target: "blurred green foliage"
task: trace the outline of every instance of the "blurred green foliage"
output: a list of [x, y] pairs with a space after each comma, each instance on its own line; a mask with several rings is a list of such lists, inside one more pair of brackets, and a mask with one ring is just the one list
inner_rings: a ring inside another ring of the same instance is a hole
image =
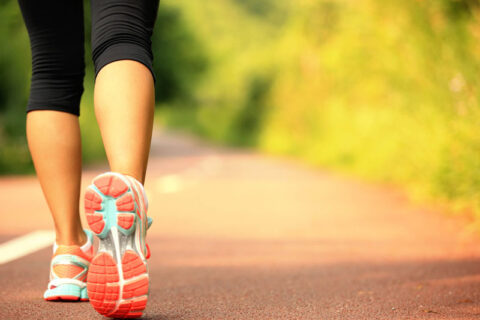
[[194, 28], [196, 37], [206, 50], [211, 63], [206, 74], [194, 89], [195, 106], [186, 110], [173, 105], [160, 110], [159, 120], [171, 125], [185, 128], [219, 142], [259, 148], [267, 152], [301, 158], [313, 164], [348, 172], [367, 179], [401, 185], [415, 197], [444, 201], [457, 210], [473, 209], [480, 213], [480, 154], [479, 115], [480, 9], [475, 0], [404, 0], [400, 1], [360, 0], [302, 0], [264, 1], [220, 0], [198, 3], [185, 0], [178, 0], [171, 4], [179, 8]]
[[[31, 68], [31, 58], [28, 35], [24, 25], [18, 5], [16, 0], [5, 0], [0, 3], [0, 43], [4, 44], [0, 48], [0, 174], [30, 173], [34, 171], [32, 162], [28, 150], [25, 135], [25, 106], [28, 99]], [[190, 29], [193, 28], [183, 21], [183, 16], [177, 7], [162, 4], [158, 13], [156, 31], [152, 40], [155, 54], [155, 61], [154, 66], [157, 78], [156, 89], [156, 95], [158, 103], [174, 103], [178, 105], [190, 105], [192, 88], [196, 85], [196, 81], [207, 68], [208, 58], [201, 45], [196, 39]], [[85, 40], [87, 70], [84, 84], [85, 90], [81, 103], [81, 115], [80, 120], [82, 132], [83, 150], [83, 160], [87, 163], [105, 160], [105, 155], [93, 109], [93, 88], [94, 72], [91, 60], [90, 33], [90, 2], [86, 0], [84, 9], [86, 30]]]
[[18, 6], [16, 1], [5, 1], [0, 3], [0, 41], [3, 45], [0, 46], [0, 173], [32, 171], [31, 160], [25, 144], [24, 134], [25, 128], [24, 116], [21, 112], [23, 107], [26, 103], [28, 95], [29, 66], [28, 63], [30, 58], [28, 41], [23, 34], [23, 25], [18, 13]]
[[[313, 164], [345, 171], [367, 179], [393, 183], [405, 187], [414, 197], [443, 200], [459, 210], [470, 209], [480, 213], [480, 136], [477, 132], [479, 127], [480, 8], [477, 0], [391, 0], [295, 0], [222, 0], [208, 1], [168, 0], [161, 3], [153, 44], [157, 78], [156, 89], [159, 123], [185, 129], [221, 143], [258, 148], [266, 152], [297, 157]], [[0, 40], [10, 46], [0, 48], [0, 122], [0, 172], [24, 171], [25, 151], [23, 106], [27, 97], [29, 64], [28, 43], [15, 1], [9, 0], [0, 4]], [[103, 154], [91, 107], [92, 73], [89, 65], [85, 96], [82, 102], [82, 127], [84, 136], [88, 138], [87, 162]]]

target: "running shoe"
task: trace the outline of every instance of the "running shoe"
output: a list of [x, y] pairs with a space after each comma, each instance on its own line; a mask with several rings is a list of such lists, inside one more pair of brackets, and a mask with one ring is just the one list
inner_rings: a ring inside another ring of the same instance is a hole
[[92, 261], [87, 278], [87, 289], [90, 301], [95, 310], [106, 317], [117, 318], [135, 318], [140, 317], [147, 304], [149, 289], [149, 278], [146, 260], [150, 255], [150, 250], [145, 241], [146, 232], [152, 221], [147, 218], [148, 201], [142, 184], [132, 177], [114, 172], [107, 172], [96, 177], [87, 189], [85, 196], [85, 210], [87, 221], [91, 229], [100, 239], [98, 251]]
[[54, 244], [54, 252], [51, 263], [50, 270], [50, 281], [47, 289], [44, 294], [44, 299], [48, 301], [88, 301], [88, 297], [86, 283], [88, 269], [93, 256], [93, 235], [89, 230], [85, 230], [87, 237], [87, 242], [82, 246], [74, 245], [70, 246]]

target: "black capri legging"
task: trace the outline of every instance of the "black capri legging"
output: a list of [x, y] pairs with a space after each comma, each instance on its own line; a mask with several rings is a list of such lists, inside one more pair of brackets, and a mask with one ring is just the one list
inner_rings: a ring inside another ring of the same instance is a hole
[[[27, 112], [34, 110], [55, 110], [67, 112], [78, 116], [81, 96], [83, 92], [83, 80], [85, 72], [84, 51], [84, 29], [83, 0], [18, 0], [29, 35], [32, 54], [32, 76], [29, 100], [27, 106]], [[108, 63], [119, 60], [135, 60], [145, 65], [151, 72], [155, 81], [152, 63], [153, 57], [151, 46], [151, 38], [158, 8], [159, 0], [91, 0], [92, 32], [91, 40], [92, 48], [92, 55], [96, 75]]]

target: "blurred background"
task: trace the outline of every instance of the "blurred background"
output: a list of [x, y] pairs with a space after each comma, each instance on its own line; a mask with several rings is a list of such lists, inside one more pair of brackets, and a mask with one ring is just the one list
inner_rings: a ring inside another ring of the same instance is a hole
[[[480, 115], [479, 100], [480, 32], [480, 7], [476, 0], [217, 0], [212, 1], [162, 0], [153, 41], [155, 58], [157, 107], [156, 122], [161, 126], [189, 132], [220, 144], [251, 148], [266, 153], [291, 157], [313, 165], [400, 187], [415, 199], [447, 205], [451, 211], [476, 216], [480, 211]], [[28, 96], [30, 71], [30, 52], [27, 33], [15, 0], [2, 0], [0, 4], [0, 144], [0, 174], [29, 174], [34, 173], [25, 138], [25, 107]], [[104, 161], [105, 157], [93, 112], [92, 99], [93, 77], [89, 40], [86, 44], [87, 75], [81, 109], [84, 160], [86, 164]], [[89, 38], [89, 1], [85, 1], [87, 41]]]

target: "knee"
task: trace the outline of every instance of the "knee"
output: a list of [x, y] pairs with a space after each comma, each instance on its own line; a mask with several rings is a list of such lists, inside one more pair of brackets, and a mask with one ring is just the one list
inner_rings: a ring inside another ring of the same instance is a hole
[[151, 47], [151, 38], [156, 17], [158, 5], [158, 0], [117, 0], [114, 5], [107, 5], [101, 1], [92, 1], [92, 58], [94, 63], [96, 76], [104, 66], [114, 61], [123, 60], [135, 60], [145, 65], [151, 72], [154, 79], [153, 62], [153, 55]]
[[23, 0], [20, 3], [30, 39], [32, 58], [32, 74], [29, 100], [27, 106], [27, 111], [43, 109], [63, 111], [79, 115], [79, 103], [83, 92], [84, 64], [84, 39], [83, 0], [67, 1], [48, 1], [42, 2]]
[[27, 106], [27, 112], [34, 110], [55, 110], [62, 111], [74, 114], [78, 116], [80, 112], [79, 106], [84, 87], [83, 88], [84, 70], [83, 47], [72, 50], [72, 46], [63, 49], [62, 44], [58, 44], [54, 53], [50, 47], [43, 50], [38, 46], [32, 48], [32, 76], [31, 81], [30, 94]]

